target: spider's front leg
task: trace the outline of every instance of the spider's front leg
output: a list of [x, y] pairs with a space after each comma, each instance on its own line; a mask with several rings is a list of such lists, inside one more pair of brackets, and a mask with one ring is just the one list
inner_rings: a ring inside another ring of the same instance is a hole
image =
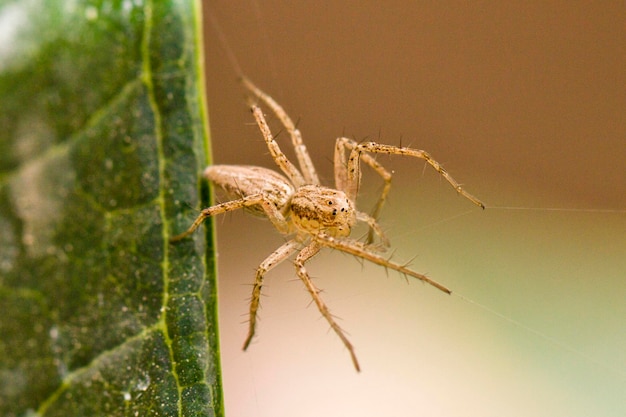
[[[338, 189], [344, 191], [355, 202], [361, 178], [360, 168], [355, 174], [357, 181], [351, 181], [348, 173], [349, 165], [346, 159], [346, 153], [358, 146], [357, 142], [349, 138], [341, 137], [336, 140], [334, 159], [334, 166], [335, 184]], [[371, 244], [374, 239], [374, 234], [377, 234], [381, 239], [384, 246], [388, 247], [389, 243], [386, 237], [381, 233], [380, 228], [376, 223], [391, 186], [392, 174], [376, 161], [371, 155], [365, 153], [359, 155], [360, 160], [364, 162], [368, 165], [381, 177], [384, 182], [383, 188], [376, 204], [369, 219], [365, 218], [359, 219], [368, 223], [370, 227], [367, 238], [366, 243]], [[350, 153], [351, 158], [354, 156]]]
[[[461, 195], [484, 210], [485, 205], [477, 198], [463, 189], [461, 185], [444, 169], [442, 165], [435, 160], [425, 151], [411, 148], [380, 144], [373, 142], [358, 143], [344, 138], [339, 138], [338, 143], [343, 139], [343, 149], [351, 149], [344, 173], [345, 177], [342, 180], [343, 191], [352, 199], [356, 198], [361, 177], [361, 161], [371, 165], [368, 161], [368, 153], [379, 153], [391, 155], [399, 155], [410, 156], [424, 160], [431, 166]], [[376, 210], [379, 210], [389, 190], [389, 183], [386, 179], [386, 185]], [[378, 173], [378, 168], [372, 166]]]
[[256, 275], [251, 297], [249, 313], [249, 331], [243, 346], [243, 350], [247, 349], [255, 333], [257, 317], [257, 313], [259, 306], [264, 275], [270, 270], [278, 265], [290, 256], [298, 248], [299, 244], [298, 240], [292, 239], [281, 246], [264, 260], [259, 266], [256, 271]]
[[353, 364], [357, 371], [360, 371], [360, 367], [352, 345], [339, 325], [335, 321], [327, 306], [319, 295], [320, 291], [312, 282], [305, 268], [305, 263], [319, 252], [321, 247], [317, 242], [313, 242], [299, 252], [295, 260], [296, 273], [303, 282], [314, 301], [320, 312], [327, 321], [333, 330], [339, 337], [348, 350], [352, 359]]
[[[358, 193], [361, 178], [360, 165], [354, 173], [352, 181], [348, 173], [348, 169], [352, 169], [350, 165], [354, 165], [353, 158], [351, 151], [358, 147], [359, 143], [349, 138], [341, 137], [336, 140], [334, 159], [334, 166], [335, 182], [337, 189], [344, 191], [355, 200]], [[374, 220], [378, 219], [380, 212], [390, 190], [392, 177], [392, 174], [381, 165], [370, 155], [366, 153], [362, 153], [357, 156], [358, 162], [362, 161], [371, 167], [381, 178], [384, 182], [383, 188], [371, 215]], [[368, 243], [372, 242], [374, 229], [370, 227], [370, 232], [368, 235]], [[346, 153], [350, 150], [350, 160], [351, 164], [346, 160]]]

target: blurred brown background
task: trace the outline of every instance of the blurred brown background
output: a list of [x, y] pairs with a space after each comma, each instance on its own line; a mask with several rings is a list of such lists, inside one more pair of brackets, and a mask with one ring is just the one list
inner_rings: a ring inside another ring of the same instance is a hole
[[[394, 190], [380, 222], [389, 232], [398, 261], [416, 257], [412, 266], [449, 286], [462, 297], [447, 297], [414, 281], [407, 285], [396, 275], [336, 253], [322, 253], [309, 265], [311, 273], [355, 345], [364, 372], [355, 374], [347, 353], [315, 310], [288, 262], [269, 274], [257, 338], [245, 354], [240, 349], [246, 332], [245, 315], [254, 269], [283, 239], [268, 224], [238, 212], [219, 219], [221, 329], [227, 414], [248, 416], [339, 415], [545, 416], [622, 415], [626, 414], [626, 212], [626, 5], [622, 2], [495, 2], [347, 1], [288, 2], [284, 1], [205, 1], [205, 8], [216, 19], [246, 75], [283, 105], [297, 122], [322, 177], [331, 185], [334, 139], [341, 135], [428, 150], [456, 178], [490, 207], [483, 213], [459, 197], [421, 161], [382, 157], [377, 159], [395, 172]], [[215, 163], [273, 165], [245, 103], [245, 95], [211, 25], [206, 26], [207, 91]], [[365, 207], [381, 184], [369, 174], [363, 200]], [[584, 211], [506, 210], [495, 207], [580, 209]]]

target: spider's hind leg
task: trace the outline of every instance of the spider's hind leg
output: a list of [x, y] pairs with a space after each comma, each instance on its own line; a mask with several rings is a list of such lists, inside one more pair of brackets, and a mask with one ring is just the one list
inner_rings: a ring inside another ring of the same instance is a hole
[[170, 242], [175, 242], [183, 239], [190, 235], [209, 217], [243, 208], [251, 205], [260, 204], [263, 200], [263, 196], [260, 194], [256, 194], [219, 204], [203, 209], [196, 218], [191, 226], [184, 232], [170, 238]]
[[260, 205], [265, 213], [272, 223], [280, 233], [285, 234], [289, 233], [290, 228], [288, 223], [275, 205], [271, 198], [267, 195], [263, 193], [258, 193], [246, 196], [240, 199], [230, 201], [206, 208], [202, 210], [193, 223], [186, 231], [170, 238], [171, 243], [176, 242], [185, 238], [192, 234], [207, 218], [220, 214], [251, 206]]

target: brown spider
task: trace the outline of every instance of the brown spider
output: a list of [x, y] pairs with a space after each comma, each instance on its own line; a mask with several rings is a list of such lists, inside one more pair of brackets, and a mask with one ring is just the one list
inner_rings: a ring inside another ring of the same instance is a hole
[[[300, 133], [282, 107], [245, 77], [242, 84], [275, 114], [290, 135], [300, 169], [288, 160], [273, 137], [262, 111], [255, 103], [251, 105], [252, 112], [273, 159], [284, 175], [262, 167], [234, 165], [215, 165], [207, 167], [204, 173], [205, 177], [223, 190], [231, 200], [202, 210], [188, 230], [171, 238], [172, 242], [183, 239], [195, 231], [207, 217], [243, 208], [255, 214], [266, 216], [280, 233], [291, 237], [258, 266], [250, 304], [248, 334], [242, 349], [247, 349], [254, 335], [264, 275], [297, 251], [295, 262], [296, 274], [303, 282], [322, 315], [347, 348], [357, 372], [360, 368], [352, 345], [331, 314], [305, 268], [305, 263], [325, 247], [336, 249], [421, 280], [450, 295], [450, 290], [441, 284], [390, 260], [380, 254], [381, 249], [386, 250], [389, 244], [376, 219], [390, 189], [391, 173], [378, 163], [371, 154], [378, 153], [410, 156], [423, 159], [445, 178], [457, 192], [484, 210], [483, 203], [467, 192], [425, 151], [370, 142], [358, 143], [351, 139], [343, 137], [336, 139], [334, 159], [335, 189], [322, 186]], [[370, 166], [384, 180], [384, 188], [371, 216], [356, 209], [355, 202], [361, 178], [361, 161]], [[349, 237], [353, 226], [360, 221], [366, 223], [370, 231], [367, 241], [363, 242]], [[381, 245], [372, 245], [374, 235], [378, 236]]]

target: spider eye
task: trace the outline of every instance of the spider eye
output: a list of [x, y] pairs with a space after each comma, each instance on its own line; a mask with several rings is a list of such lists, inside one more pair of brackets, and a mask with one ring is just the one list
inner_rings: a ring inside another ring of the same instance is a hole
[[332, 201], [328, 201], [328, 205], [332, 205], [334, 203]]

